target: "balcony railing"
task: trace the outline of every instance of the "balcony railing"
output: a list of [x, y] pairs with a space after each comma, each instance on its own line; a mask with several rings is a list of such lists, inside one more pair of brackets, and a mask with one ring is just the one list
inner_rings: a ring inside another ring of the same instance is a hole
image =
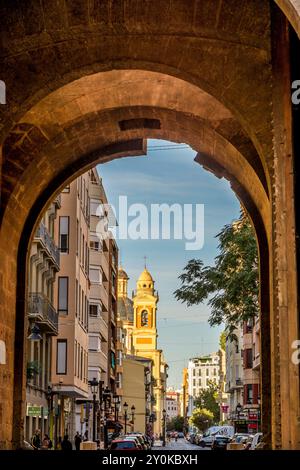
[[39, 293], [30, 293], [28, 301], [28, 314], [29, 318], [33, 318], [42, 323], [48, 324], [53, 331], [56, 335], [58, 331], [58, 313], [47, 298], [43, 294]]
[[61, 208], [61, 194], [58, 194], [54, 200], [54, 202], [53, 200], [54, 204], [58, 207], [56, 208]]
[[36, 238], [40, 239], [43, 245], [46, 249], [48, 253], [52, 258], [58, 267], [60, 266], [60, 253], [58, 247], [56, 246], [47, 229], [43, 223], [40, 223], [40, 224], [36, 232], [35, 237]]

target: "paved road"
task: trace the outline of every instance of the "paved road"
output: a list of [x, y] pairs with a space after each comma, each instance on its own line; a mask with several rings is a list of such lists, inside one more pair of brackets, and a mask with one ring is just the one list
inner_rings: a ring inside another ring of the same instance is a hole
[[170, 450], [174, 451], [181, 450], [210, 450], [210, 448], [209, 447], [203, 448], [199, 446], [192, 444], [190, 444], [187, 440], [183, 439], [178, 439], [177, 442], [173, 439], [172, 438], [171, 442], [167, 442], [165, 447], [159, 446], [160, 445], [155, 445], [152, 450]]

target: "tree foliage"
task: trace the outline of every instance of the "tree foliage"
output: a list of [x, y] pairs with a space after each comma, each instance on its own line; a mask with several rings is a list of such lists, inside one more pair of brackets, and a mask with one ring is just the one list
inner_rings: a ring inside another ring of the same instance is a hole
[[219, 240], [219, 254], [215, 259], [215, 266], [205, 266], [202, 260], [198, 259], [190, 260], [179, 277], [182, 286], [174, 292], [176, 298], [189, 306], [203, 303], [206, 299], [211, 309], [209, 320], [210, 326], [219, 325], [225, 322], [226, 334], [233, 339], [233, 332], [240, 323], [254, 318], [258, 313], [259, 306], [258, 299], [259, 285], [257, 244], [253, 228], [247, 216], [243, 212], [236, 222], [225, 226], [217, 236]]
[[178, 416], [174, 417], [170, 420], [167, 423], [167, 431], [175, 431], [182, 432], [184, 429], [184, 417], [182, 416]]
[[219, 389], [217, 385], [213, 381], [208, 381], [208, 388], [200, 390], [199, 396], [195, 398], [194, 402], [195, 408], [206, 409], [212, 413], [214, 422], [219, 422], [220, 418], [220, 409], [219, 404], [217, 401]]
[[189, 420], [190, 424], [198, 428], [202, 432], [212, 425], [214, 420], [212, 412], [204, 408], [195, 408], [193, 411], [192, 415]]

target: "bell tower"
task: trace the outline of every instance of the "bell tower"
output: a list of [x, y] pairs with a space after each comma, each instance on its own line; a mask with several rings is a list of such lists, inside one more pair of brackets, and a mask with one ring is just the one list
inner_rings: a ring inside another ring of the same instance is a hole
[[133, 296], [134, 318], [133, 344], [136, 351], [142, 352], [143, 351], [148, 351], [157, 349], [157, 332], [156, 319], [157, 303], [159, 299], [154, 287], [154, 281], [146, 266], [144, 270], [138, 278], [136, 290]]

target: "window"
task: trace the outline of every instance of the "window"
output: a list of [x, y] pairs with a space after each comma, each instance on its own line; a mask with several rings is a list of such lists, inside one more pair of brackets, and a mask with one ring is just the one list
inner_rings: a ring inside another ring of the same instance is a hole
[[90, 267], [89, 272], [89, 278], [91, 283], [96, 284], [101, 284], [102, 282], [102, 272], [100, 268], [96, 267]]
[[148, 327], [149, 325], [149, 319], [147, 310], [143, 310], [141, 313], [141, 326], [144, 327]]
[[74, 359], [75, 363], [75, 376], [77, 376], [77, 342], [75, 339], [75, 349], [74, 347], [75, 351], [75, 355]]
[[89, 350], [92, 351], [97, 352], [101, 351], [101, 341], [99, 336], [90, 336], [89, 334]]
[[67, 340], [65, 339], [61, 339], [57, 340], [57, 348], [56, 369], [56, 374], [59, 375], [65, 375], [67, 372]]
[[213, 375], [216, 376], [217, 374], [217, 372], [215, 368], [214, 367]]
[[94, 233], [90, 235], [90, 249], [94, 251], [103, 251], [103, 242], [101, 238]]
[[68, 253], [69, 249], [69, 217], [67, 216], [61, 216], [63, 217], [59, 217], [59, 235], [60, 251], [63, 253]]
[[253, 350], [249, 348], [244, 350], [244, 367], [247, 369], [252, 368], [253, 364], [252, 351]]
[[77, 318], [78, 315], [78, 281], [76, 278], [75, 293], [75, 314]]
[[90, 199], [90, 215], [101, 217], [104, 213], [103, 210], [103, 206], [101, 201], [96, 199]]
[[79, 221], [77, 218], [76, 225], [76, 254], [78, 257], [79, 251]]
[[85, 250], [85, 238], [83, 234], [82, 247], [82, 265], [84, 268], [85, 264], [85, 253], [86, 255]]
[[100, 305], [96, 304], [94, 304], [90, 303], [89, 308], [89, 315], [92, 317], [99, 317], [100, 311]]
[[198, 381], [198, 386], [201, 387], [201, 378], [199, 378]]
[[195, 378], [196, 374], [196, 369], [193, 369], [193, 375]]
[[85, 272], [87, 275], [88, 271], [88, 246], [86, 241], [85, 246]]
[[68, 314], [68, 277], [59, 277], [58, 280], [58, 313], [61, 314]]
[[209, 376], [209, 369], [206, 369], [206, 376]]

